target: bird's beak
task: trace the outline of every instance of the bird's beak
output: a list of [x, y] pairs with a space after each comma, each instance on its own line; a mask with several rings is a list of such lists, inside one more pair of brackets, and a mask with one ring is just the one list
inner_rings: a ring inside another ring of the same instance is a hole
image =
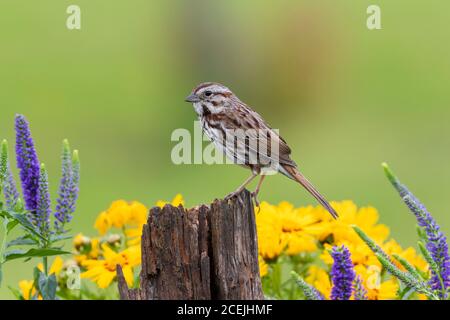
[[200, 100], [200, 98], [195, 94], [193, 93], [191, 94], [187, 97], [186, 97], [185, 101], [187, 102], [196, 103], [194, 102], [199, 102]]

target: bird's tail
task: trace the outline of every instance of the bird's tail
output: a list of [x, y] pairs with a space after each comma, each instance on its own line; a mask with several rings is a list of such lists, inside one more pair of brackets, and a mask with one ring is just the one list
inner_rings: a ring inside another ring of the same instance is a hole
[[286, 172], [283, 172], [285, 175], [301, 184], [311, 195], [315, 197], [320, 204], [336, 219], [338, 218], [337, 212], [333, 209], [329, 203], [317, 190], [306, 177], [301, 174], [296, 167], [291, 166], [287, 165], [283, 165], [283, 167]]

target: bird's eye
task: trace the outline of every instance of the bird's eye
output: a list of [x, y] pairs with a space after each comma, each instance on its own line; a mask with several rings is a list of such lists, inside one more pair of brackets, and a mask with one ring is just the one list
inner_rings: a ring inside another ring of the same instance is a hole
[[212, 95], [212, 92], [210, 91], [205, 91], [205, 93], [204, 93], [206, 97], [208, 97]]

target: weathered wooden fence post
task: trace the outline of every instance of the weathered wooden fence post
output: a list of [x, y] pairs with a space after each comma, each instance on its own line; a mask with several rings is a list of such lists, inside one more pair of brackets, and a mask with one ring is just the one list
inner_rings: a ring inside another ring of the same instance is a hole
[[163, 208], [151, 208], [147, 224], [143, 226], [142, 243], [142, 266], [139, 289], [129, 289], [124, 279], [121, 268], [117, 268], [120, 298], [129, 300], [184, 299], [264, 299], [259, 272], [256, 227], [252, 200], [249, 192], [245, 190], [230, 201], [216, 200], [209, 206], [203, 205], [190, 209], [167, 205]]

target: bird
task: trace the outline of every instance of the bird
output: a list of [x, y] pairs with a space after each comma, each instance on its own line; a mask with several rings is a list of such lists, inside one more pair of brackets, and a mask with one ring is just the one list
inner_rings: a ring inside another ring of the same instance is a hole
[[196, 86], [185, 99], [186, 102], [192, 103], [205, 135], [214, 143], [215, 147], [223, 152], [234, 163], [251, 170], [251, 176], [244, 181], [236, 190], [227, 195], [224, 199], [228, 200], [237, 195], [252, 181], [258, 176], [261, 176], [255, 190], [251, 194], [257, 206], [259, 206], [258, 195], [265, 177], [272, 172], [278, 172], [300, 184], [337, 220], [338, 214], [325, 198], [299, 170], [297, 165], [291, 158], [291, 149], [286, 142], [279, 134], [277, 130], [272, 129], [260, 115], [236, 96], [228, 87], [216, 82], [205, 82]]

